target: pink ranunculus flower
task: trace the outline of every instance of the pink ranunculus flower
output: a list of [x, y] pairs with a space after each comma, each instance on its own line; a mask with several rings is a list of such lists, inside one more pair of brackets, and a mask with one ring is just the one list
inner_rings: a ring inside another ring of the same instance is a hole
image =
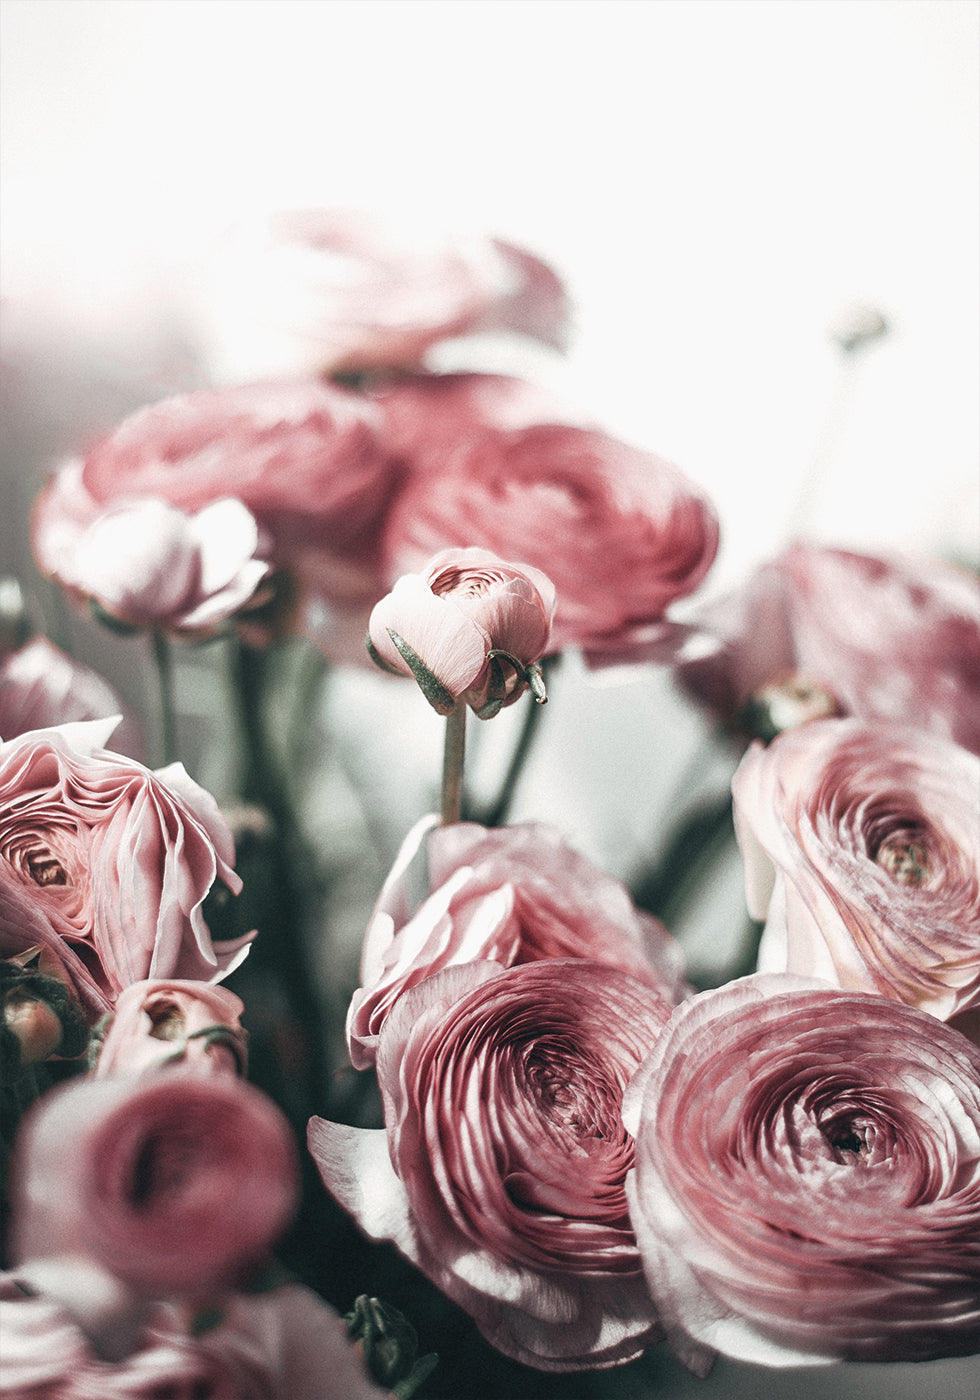
[[505, 562], [482, 548], [446, 549], [428, 560], [424, 572], [399, 577], [392, 591], [376, 604], [369, 619], [369, 642], [376, 660], [388, 668], [410, 676], [414, 672], [392, 633], [405, 642], [438, 684], [426, 697], [440, 713], [449, 713], [460, 699], [485, 718], [517, 699], [527, 687], [527, 668], [547, 650], [555, 607], [555, 591], [550, 579], [530, 565]]
[[372, 1383], [339, 1315], [307, 1288], [292, 1283], [258, 1294], [233, 1294], [222, 1300], [221, 1319], [202, 1331], [193, 1332], [179, 1309], [166, 1306], [153, 1310], [128, 1355], [110, 1361], [99, 1354], [71, 1311], [56, 1301], [35, 1292], [21, 1271], [0, 1274], [0, 1334], [4, 1341], [0, 1394], [8, 1400], [173, 1400], [184, 1396], [199, 1400], [378, 1400], [383, 1393]]
[[268, 374], [321, 373], [333, 374], [418, 366], [432, 346], [445, 339], [486, 331], [514, 331], [562, 350], [567, 334], [570, 304], [560, 280], [548, 265], [521, 247], [483, 236], [453, 237], [416, 227], [417, 220], [386, 219], [363, 212], [328, 210], [285, 211], [233, 231], [222, 245], [203, 291], [200, 320], [205, 350], [216, 376], [224, 382]]
[[[571, 848], [556, 829], [531, 822], [491, 830], [473, 822], [439, 826], [435, 816], [422, 819], [407, 836], [374, 908], [362, 948], [361, 985], [352, 998], [347, 1019], [348, 1045], [353, 1065], [362, 1070], [374, 1063], [380, 1031], [397, 1000], [409, 987], [449, 966], [487, 959], [503, 966], [554, 958], [579, 958], [617, 968], [648, 985], [657, 996], [671, 1005], [687, 993], [682, 949], [654, 917], [636, 908], [625, 886]], [[429, 892], [416, 904], [411, 894], [417, 887]]]
[[582, 960], [550, 959], [505, 969], [489, 961], [448, 968], [407, 991], [396, 1003], [381, 1032], [376, 1072], [384, 1101], [386, 1130], [364, 1130], [311, 1119], [308, 1141], [326, 1186], [371, 1237], [389, 1240], [470, 1315], [494, 1347], [526, 1365], [556, 1372], [610, 1366], [631, 1359], [661, 1335], [642, 1275], [626, 1205], [623, 1181], [633, 1162], [633, 1142], [620, 1120], [621, 1093], [671, 1014], [670, 1004], [621, 970]]
[[[179, 395], [135, 412], [92, 448], [79, 464], [68, 464], [43, 491], [34, 511], [33, 542], [42, 566], [56, 570], [58, 541], [88, 524], [93, 502], [100, 510], [151, 496], [190, 516], [232, 495], [251, 513], [269, 550], [262, 555], [289, 580], [279, 589], [281, 611], [289, 613], [290, 592], [299, 592], [298, 611], [315, 605], [338, 620], [333, 630], [342, 634], [344, 616], [375, 600], [384, 590], [379, 569], [379, 531], [387, 504], [398, 483], [400, 468], [381, 437], [381, 411], [362, 396], [313, 378], [263, 382]], [[355, 629], [364, 636], [360, 616]]]
[[226, 988], [208, 983], [177, 979], [153, 979], [133, 984], [122, 991], [117, 999], [111, 1023], [101, 1040], [94, 1072], [97, 1078], [119, 1075], [136, 1076], [148, 1070], [176, 1067], [207, 1073], [244, 1074], [247, 1060], [247, 1037], [240, 1020], [245, 1008], [240, 998]]
[[38, 946], [73, 985], [91, 1022], [112, 1008], [123, 987], [148, 978], [174, 977], [217, 982], [243, 960], [254, 933], [235, 940], [213, 942], [203, 914], [204, 899], [218, 880], [236, 894], [242, 885], [234, 869], [234, 840], [213, 798], [176, 763], [156, 772], [106, 749], [115, 720], [71, 724], [31, 732], [0, 745], [0, 955], [9, 957]]
[[742, 711], [762, 687], [787, 681], [812, 693], [826, 692], [840, 713], [870, 720], [897, 720], [914, 725], [980, 753], [980, 586], [976, 578], [933, 557], [876, 557], [795, 540], [780, 556], [760, 567], [742, 589], [704, 608], [696, 620], [710, 639], [704, 654], [680, 666], [677, 675], [683, 688], [730, 726], [738, 727]]
[[217, 633], [240, 613], [246, 613], [270, 600], [270, 568], [254, 517], [239, 500], [226, 496], [190, 514], [156, 497], [124, 499], [103, 508], [84, 489], [81, 464], [75, 462], [61, 471], [40, 498], [34, 514], [33, 539], [38, 566], [78, 601], [94, 606], [111, 620], [128, 627], [157, 629], [184, 636], [205, 637]]
[[718, 549], [717, 517], [704, 497], [672, 464], [596, 430], [561, 422], [543, 422], [513, 430], [489, 426], [477, 432], [461, 432], [455, 446], [447, 449], [435, 398], [428, 418], [424, 399], [419, 398], [420, 414], [410, 433], [401, 433], [408, 478], [385, 527], [384, 546], [389, 576], [416, 569], [431, 554], [444, 548], [477, 545], [508, 557], [518, 556], [547, 574], [558, 591], [551, 650], [578, 645], [595, 661], [665, 655], [678, 633], [663, 615], [670, 604], [692, 592], [704, 578]]
[[980, 1005], [980, 759], [963, 748], [907, 726], [840, 719], [817, 721], [781, 735], [766, 748], [757, 743], [748, 750], [733, 780], [735, 822], [745, 864], [747, 900], [752, 916], [767, 921], [759, 956], [759, 970], [818, 976], [847, 989], [879, 993], [949, 1020]]
[[112, 736], [116, 747], [122, 752], [138, 758], [142, 755], [144, 744], [139, 722], [126, 711], [114, 688], [94, 670], [66, 654], [43, 637], [36, 637], [0, 659], [0, 737], [10, 740], [30, 730], [46, 728], [69, 722], [99, 719], [121, 714], [123, 718]]
[[198, 1298], [239, 1285], [267, 1260], [269, 1250], [292, 1217], [298, 1193], [297, 1155], [288, 1123], [273, 1101], [238, 1077], [177, 1070], [138, 1078], [76, 1079], [44, 1094], [25, 1117], [17, 1140], [12, 1175], [12, 1247], [15, 1263], [28, 1276], [44, 1281], [42, 1290], [84, 1315], [90, 1292], [79, 1282], [80, 1299], [74, 1301], [75, 1278], [86, 1264], [104, 1271], [135, 1299]]
[[716, 1351], [755, 1365], [795, 1366], [837, 1361], [904, 1362], [974, 1354], [980, 1345], [980, 1052], [961, 1035], [917, 1010], [880, 997], [789, 976], [753, 976], [704, 993], [678, 1008], [624, 1097], [624, 1120], [635, 1137], [635, 1168], [626, 1188], [648, 1279], [672, 1345], [686, 1364], [703, 1373]]

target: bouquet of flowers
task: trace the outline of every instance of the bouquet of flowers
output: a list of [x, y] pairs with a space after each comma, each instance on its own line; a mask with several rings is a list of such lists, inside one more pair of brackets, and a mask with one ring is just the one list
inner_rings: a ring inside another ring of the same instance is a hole
[[[347, 212], [282, 214], [230, 241], [197, 330], [209, 382], [141, 408], [39, 481], [29, 530], [42, 582], [5, 581], [0, 656], [0, 946], [4, 1184], [0, 1397], [233, 1400], [655, 1394], [670, 1356], [700, 1378], [719, 1356], [767, 1368], [969, 1357], [980, 1349], [980, 592], [968, 571], [940, 559], [883, 557], [798, 538], [725, 597], [700, 597], [720, 541], [712, 503], [681, 471], [523, 376], [439, 367], [439, 352], [507, 332], [561, 350], [571, 315], [562, 281], [538, 256], [496, 239], [433, 240]], [[574, 695], [601, 712], [587, 733], [619, 767], [589, 804], [642, 858], [614, 874], [574, 839], [575, 769], [589, 760], [589, 741], [560, 739], [552, 819], [516, 819], [547, 729]], [[643, 780], [638, 745], [671, 768], [670, 735], [602, 724], [600, 699], [626, 677], [648, 684], [703, 740], [667, 799], [642, 803], [643, 831], [626, 832], [618, 793]], [[153, 711], [137, 717], [105, 678], [54, 640], [88, 635], [63, 600], [118, 635], [115, 656], [153, 676]], [[885, 327], [865, 322], [841, 339], [841, 355], [856, 357]], [[713, 896], [728, 936], [691, 939]]]

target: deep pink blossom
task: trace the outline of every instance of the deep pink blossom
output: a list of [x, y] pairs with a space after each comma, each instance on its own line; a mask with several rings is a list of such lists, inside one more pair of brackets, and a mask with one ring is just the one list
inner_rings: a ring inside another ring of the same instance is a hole
[[627, 1185], [631, 1211], [649, 1282], [673, 1347], [690, 1366], [703, 1372], [715, 1351], [761, 1365], [794, 1366], [841, 1360], [897, 1362], [973, 1354], [980, 1345], [980, 1052], [962, 1036], [918, 1010], [875, 996], [786, 976], [754, 976], [705, 993], [677, 1008], [626, 1096], [623, 1119], [635, 1136], [635, 1171]]
[[931, 558], [872, 556], [796, 541], [774, 560], [758, 568], [742, 589], [703, 609], [697, 620], [711, 640], [704, 655], [683, 665], [677, 674], [684, 688], [727, 724], [737, 724], [739, 713], [754, 694], [767, 684], [794, 679], [827, 692], [843, 715], [907, 722], [980, 753], [980, 583], [966, 572]]
[[551, 649], [580, 646], [597, 660], [655, 656], [672, 641], [676, 630], [663, 618], [668, 605], [694, 591], [707, 572], [718, 548], [718, 527], [714, 512], [702, 494], [671, 463], [593, 429], [552, 421], [519, 428], [481, 427], [479, 431], [460, 431], [452, 447], [439, 420], [438, 397], [417, 396], [417, 419], [402, 412], [400, 434], [408, 480], [392, 509], [385, 531], [385, 553], [389, 577], [415, 570], [428, 556], [444, 548], [474, 545], [531, 563], [552, 579], [558, 594]]
[[[486, 959], [505, 966], [544, 959], [576, 957], [616, 967], [648, 985], [658, 997], [672, 1004], [685, 993], [682, 950], [655, 918], [637, 909], [624, 885], [572, 849], [555, 828], [530, 822], [491, 830], [472, 822], [438, 826], [435, 816], [421, 820], [407, 836], [378, 899], [366, 933], [361, 960], [361, 986], [354, 994], [347, 1017], [348, 1046], [355, 1067], [365, 1068], [374, 1062], [380, 1028], [400, 996], [411, 986], [448, 966]], [[417, 903], [412, 894], [418, 887], [427, 892]]]
[[[177, 1070], [138, 1078], [77, 1079], [43, 1094], [25, 1118], [18, 1137], [12, 1178], [12, 1256], [25, 1269], [43, 1260], [47, 1291], [71, 1299], [77, 1261], [103, 1269], [137, 1298], [207, 1297], [210, 1292], [238, 1284], [260, 1264], [294, 1213], [298, 1187], [296, 1154], [288, 1122], [272, 1101], [239, 1078]], [[78, 1308], [84, 1312], [88, 1291], [80, 1282]]]
[[566, 339], [569, 307], [562, 283], [548, 265], [525, 249], [483, 236], [451, 237], [418, 227], [415, 218], [383, 218], [364, 212], [325, 209], [282, 212], [231, 231], [214, 258], [201, 309], [202, 330], [214, 372], [223, 380], [248, 378], [256, 374], [355, 373], [386, 367], [408, 368], [420, 364], [430, 347], [447, 338], [487, 331], [514, 331], [561, 349]]
[[235, 843], [214, 799], [191, 779], [179, 763], [155, 772], [104, 748], [115, 725], [113, 720], [65, 725], [27, 733], [0, 746], [0, 951], [7, 957], [38, 945], [72, 984], [92, 1021], [112, 1007], [122, 988], [150, 977], [177, 977], [216, 982], [241, 961], [253, 936], [213, 943], [203, 912], [204, 899], [218, 880], [236, 894], [242, 885], [233, 868]]
[[445, 693], [426, 697], [442, 712], [449, 712], [460, 699], [485, 716], [518, 699], [527, 687], [526, 668], [547, 651], [556, 593], [549, 579], [532, 566], [505, 562], [483, 549], [448, 549], [428, 560], [424, 572], [400, 577], [390, 592], [374, 606], [369, 622], [369, 639], [377, 660], [409, 676], [414, 672], [392, 633], [410, 648]]
[[907, 726], [840, 719], [813, 722], [779, 736], [766, 748], [756, 744], [746, 753], [733, 781], [736, 827], [745, 862], [747, 898], [753, 917], [766, 920], [758, 968], [819, 976], [844, 988], [874, 992], [914, 1005], [946, 1021], [980, 1005], [980, 759], [963, 748]]
[[626, 1206], [623, 1181], [633, 1162], [633, 1143], [619, 1120], [622, 1090], [657, 1037], [672, 1008], [649, 988], [620, 970], [582, 960], [548, 959], [505, 969], [489, 961], [448, 968], [404, 993], [381, 1031], [377, 1068], [385, 1110], [386, 1130], [363, 1130], [311, 1119], [308, 1141], [326, 1186], [371, 1237], [390, 1240], [441, 1289], [472, 1315], [491, 1344], [514, 1359], [545, 1370], [564, 1371], [613, 1365], [637, 1355], [661, 1334], [642, 1277]]
[[205, 1073], [244, 1073], [247, 1058], [246, 1035], [240, 1019], [244, 1009], [241, 999], [227, 989], [214, 984], [177, 979], [155, 979], [136, 983], [122, 990], [116, 1002], [111, 1023], [102, 1038], [95, 1070], [95, 1076], [138, 1075], [148, 1070], [177, 1066]]

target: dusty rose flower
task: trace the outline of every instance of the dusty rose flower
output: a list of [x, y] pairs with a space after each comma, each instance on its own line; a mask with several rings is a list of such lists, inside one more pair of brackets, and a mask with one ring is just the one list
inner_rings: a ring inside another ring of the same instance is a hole
[[626, 1208], [623, 1180], [633, 1161], [633, 1143], [619, 1120], [622, 1090], [655, 1040], [672, 1009], [646, 986], [617, 969], [585, 961], [551, 959], [504, 969], [488, 961], [446, 969], [403, 994], [380, 1033], [377, 1071], [385, 1108], [386, 1130], [363, 1130], [311, 1119], [308, 1139], [324, 1183], [371, 1237], [388, 1239], [473, 1318], [492, 1345], [520, 1362], [546, 1370], [562, 1371], [614, 1365], [637, 1355], [660, 1335], [642, 1276]]
[[35, 551], [53, 570], [59, 529], [71, 536], [79, 524], [88, 524], [91, 502], [103, 509], [144, 497], [156, 498], [190, 515], [232, 495], [249, 510], [269, 544], [268, 560], [292, 582], [281, 584], [284, 611], [292, 588], [300, 593], [300, 604], [342, 614], [377, 598], [383, 590], [378, 567], [378, 536], [383, 512], [398, 480], [399, 468], [380, 437], [381, 412], [365, 398], [316, 379], [296, 379], [198, 391], [170, 398], [134, 413], [87, 453], [80, 468], [70, 463], [48, 486], [36, 504], [33, 530]]
[[914, 1009], [877, 996], [841, 991], [797, 978], [755, 976], [703, 994], [677, 1008], [625, 1098], [624, 1119], [636, 1138], [634, 1173], [627, 1185], [631, 1211], [648, 1278], [671, 1342], [686, 1363], [703, 1372], [714, 1351], [759, 1365], [792, 1366], [839, 1360], [897, 1362], [973, 1354], [980, 1346], [980, 1053], [963, 1036]]
[[[412, 985], [449, 966], [487, 959], [504, 966], [553, 958], [582, 958], [622, 970], [649, 986], [660, 999], [672, 1004], [686, 993], [681, 948], [654, 917], [637, 909], [625, 886], [573, 850], [556, 829], [537, 823], [489, 829], [472, 822], [438, 826], [436, 817], [427, 817], [411, 830], [383, 887], [366, 932], [361, 961], [361, 986], [354, 994], [347, 1017], [348, 1046], [353, 1064], [361, 1070], [374, 1062], [381, 1027], [400, 996]], [[411, 894], [417, 887], [430, 892], [416, 905]]]
[[30, 730], [50, 727], [68, 722], [98, 719], [119, 715], [124, 716], [112, 737], [118, 750], [138, 758], [144, 749], [139, 724], [125, 709], [114, 689], [94, 670], [64, 653], [45, 638], [37, 637], [0, 659], [0, 737], [10, 740]]
[[184, 1396], [199, 1400], [369, 1400], [382, 1394], [369, 1379], [338, 1315], [308, 1289], [288, 1284], [267, 1293], [231, 1296], [223, 1301], [221, 1322], [195, 1336], [175, 1308], [156, 1309], [128, 1355], [110, 1361], [99, 1355], [72, 1313], [57, 1302], [35, 1292], [20, 1270], [0, 1275], [0, 1331], [5, 1343], [0, 1393], [21, 1400], [183, 1400]]
[[178, 1066], [206, 1073], [244, 1074], [247, 1057], [246, 1034], [240, 1020], [244, 1007], [239, 997], [225, 988], [202, 982], [157, 979], [136, 983], [124, 989], [117, 999], [111, 1023], [102, 1038], [94, 1076], [137, 1075], [147, 1070]]
[[210, 1291], [238, 1284], [260, 1263], [291, 1218], [297, 1199], [297, 1159], [288, 1123], [272, 1101], [239, 1078], [176, 1070], [142, 1078], [78, 1079], [48, 1092], [31, 1108], [18, 1137], [12, 1178], [13, 1256], [22, 1269], [45, 1260], [49, 1293], [60, 1272], [63, 1298], [70, 1295], [76, 1262], [90, 1263], [106, 1271], [137, 1298], [206, 1297]]
[[392, 591], [376, 604], [369, 619], [369, 643], [375, 659], [388, 668], [411, 676], [416, 669], [405, 656], [406, 644], [438, 684], [426, 690], [426, 697], [440, 713], [449, 713], [460, 699], [485, 718], [519, 698], [528, 685], [527, 668], [547, 650], [556, 594], [549, 579], [532, 566], [506, 562], [479, 548], [445, 550], [429, 560], [423, 573], [399, 577]]
[[388, 219], [348, 210], [286, 211], [233, 231], [218, 253], [202, 303], [202, 331], [216, 374], [226, 381], [260, 374], [355, 373], [386, 367], [406, 368], [419, 364], [431, 346], [448, 338], [485, 331], [511, 330], [563, 349], [570, 310], [562, 284], [549, 266], [525, 250], [500, 240], [477, 236], [454, 238], [416, 227], [416, 220]]
[[980, 584], [968, 574], [933, 558], [879, 558], [796, 541], [774, 560], [760, 567], [742, 589], [703, 609], [697, 621], [711, 639], [707, 653], [679, 668], [678, 677], [685, 689], [727, 723], [737, 726], [739, 714], [762, 687], [787, 680], [827, 694], [843, 715], [908, 722], [980, 753]]
[[767, 920], [759, 957], [759, 971], [787, 971], [824, 978], [840, 987], [883, 994], [948, 1020], [980, 1004], [980, 758], [959, 747], [906, 726], [855, 720], [818, 721], [779, 736], [767, 749], [755, 744], [745, 755], [733, 781], [736, 828], [745, 861], [747, 900], [753, 917]]
[[[654, 656], [674, 635], [663, 616], [669, 604], [695, 590], [713, 561], [718, 545], [718, 523], [707, 501], [672, 464], [596, 430], [555, 422], [508, 430], [492, 427], [460, 435], [454, 448], [446, 450], [444, 429], [424, 415], [414, 425], [415, 449], [405, 455], [409, 480], [392, 508], [385, 532], [385, 553], [390, 576], [414, 570], [431, 554], [443, 548], [476, 545], [507, 557], [520, 557], [552, 578], [558, 597], [550, 649], [576, 645], [598, 658]], [[429, 450], [425, 436], [431, 422], [433, 448]]]
[[214, 799], [190, 779], [180, 763], [154, 773], [136, 762], [105, 750], [114, 720], [65, 725], [28, 733], [0, 746], [0, 954], [7, 957], [40, 946], [72, 984], [92, 1021], [111, 1008], [122, 988], [147, 978], [174, 977], [216, 982], [241, 961], [254, 934], [235, 940], [213, 943], [203, 915], [203, 900], [217, 880], [237, 894], [242, 883], [233, 870], [234, 842]]
[[79, 601], [95, 605], [101, 613], [124, 626], [153, 628], [190, 636], [207, 636], [220, 630], [236, 614], [268, 602], [271, 565], [264, 557], [256, 521], [240, 501], [226, 496], [190, 514], [155, 497], [122, 500], [103, 508], [90, 496], [83, 485], [81, 464], [75, 463], [63, 469], [40, 497], [33, 520], [33, 547], [39, 567]]

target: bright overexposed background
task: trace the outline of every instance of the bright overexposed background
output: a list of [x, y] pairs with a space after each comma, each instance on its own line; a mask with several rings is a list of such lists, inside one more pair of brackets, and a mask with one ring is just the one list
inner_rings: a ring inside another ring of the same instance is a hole
[[[201, 381], [186, 317], [200, 264], [229, 222], [271, 208], [342, 204], [419, 212], [451, 229], [486, 231], [532, 247], [560, 269], [576, 306], [574, 343], [565, 362], [539, 351], [496, 362], [558, 386], [613, 431], [673, 459], [714, 497], [722, 522], [724, 546], [709, 588], [723, 588], [801, 527], [830, 542], [931, 549], [968, 561], [977, 553], [980, 412], [980, 6], [972, 0], [0, 0], [2, 357], [5, 377], [0, 520], [0, 571], [27, 568], [26, 509], [46, 466], [140, 403]], [[674, 781], [648, 736], [639, 680], [598, 713], [555, 705], [552, 751], [530, 774], [519, 816], [559, 817], [592, 856], [623, 874], [649, 833], [636, 814], [638, 795]], [[846, 1368], [849, 1378], [767, 1379], [765, 1395], [966, 1396], [970, 1375], [963, 1362], [937, 1368]], [[602, 827], [590, 827], [574, 774], [585, 753], [608, 799], [602, 764], [626, 743], [635, 765], [630, 792], [605, 803]], [[842, 358], [830, 332], [859, 303], [880, 307], [892, 331], [859, 359], [842, 394]], [[757, 1373], [737, 1381], [722, 1368], [701, 1394], [763, 1394]], [[393, 832], [417, 813], [415, 792], [390, 797]], [[378, 721], [377, 742], [388, 781], [399, 738]], [[417, 747], [420, 766], [436, 763], [439, 736], [431, 729]]]

